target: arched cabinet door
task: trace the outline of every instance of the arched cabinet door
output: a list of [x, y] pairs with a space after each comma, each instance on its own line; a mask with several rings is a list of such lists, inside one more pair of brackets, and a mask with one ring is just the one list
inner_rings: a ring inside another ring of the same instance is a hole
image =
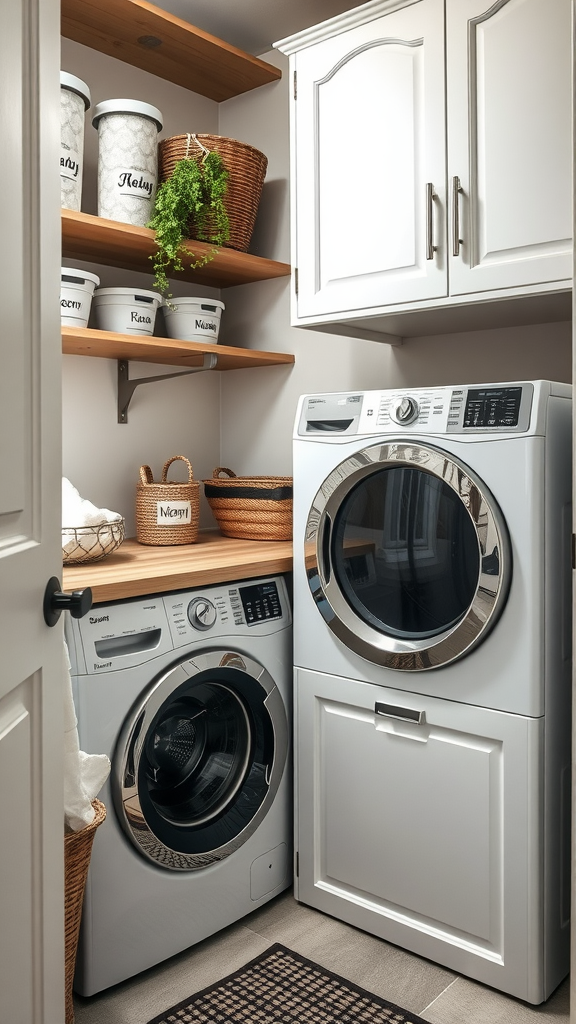
[[524, 287], [571, 278], [572, 271], [571, 162], [571, 0], [494, 0], [446, 0], [449, 229], [449, 264], [450, 294], [455, 295], [501, 288]]
[[297, 85], [294, 113], [298, 285], [297, 312], [300, 317], [443, 296], [447, 293], [445, 243], [445, 153], [443, 0], [423, 0], [381, 17], [376, 13], [389, 4], [377, 4], [373, 21], [351, 12], [349, 29], [298, 51], [294, 57]]

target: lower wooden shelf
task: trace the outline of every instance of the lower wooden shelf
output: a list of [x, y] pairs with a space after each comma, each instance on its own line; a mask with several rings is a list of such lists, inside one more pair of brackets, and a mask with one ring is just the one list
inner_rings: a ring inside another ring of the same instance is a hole
[[289, 365], [294, 363], [294, 354], [262, 351], [216, 344], [180, 341], [151, 336], [127, 335], [88, 328], [75, 328], [64, 326], [62, 330], [62, 349], [65, 354], [154, 363], [187, 367], [201, 366], [205, 353], [217, 356], [216, 370], [227, 370], [262, 366]]
[[201, 531], [196, 544], [159, 547], [142, 545], [132, 539], [125, 541], [118, 550], [100, 562], [63, 567], [63, 587], [66, 592], [91, 587], [94, 603], [100, 603], [133, 597], [163, 593], [175, 590], [284, 573], [292, 570], [292, 541], [248, 541], [223, 537], [220, 531]]

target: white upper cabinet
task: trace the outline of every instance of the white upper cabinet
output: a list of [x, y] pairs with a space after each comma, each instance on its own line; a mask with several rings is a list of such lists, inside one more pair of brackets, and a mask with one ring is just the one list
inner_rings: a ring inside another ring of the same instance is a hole
[[[445, 235], [444, 43], [442, 23], [443, 0], [425, 0], [306, 48], [296, 56], [297, 94], [296, 112], [297, 249], [295, 262], [299, 272], [298, 312], [303, 316], [364, 308], [375, 304], [438, 297], [446, 294], [446, 256], [444, 244], [435, 253], [431, 247]], [[431, 258], [427, 260], [427, 227]]]
[[341, 327], [354, 322], [361, 328], [386, 331], [393, 318], [393, 333], [404, 333], [398, 316], [507, 299], [568, 290], [571, 279], [571, 0], [373, 0], [365, 5], [276, 45], [290, 55], [294, 82], [292, 116], [293, 262], [296, 269], [293, 323]]
[[[449, 277], [451, 295], [457, 295], [495, 289], [529, 286], [571, 278], [571, 14], [569, 0], [499, 0], [491, 5], [485, 0], [446, 0], [447, 52], [447, 118], [449, 191], [451, 195]], [[456, 193], [458, 178], [462, 191]]]

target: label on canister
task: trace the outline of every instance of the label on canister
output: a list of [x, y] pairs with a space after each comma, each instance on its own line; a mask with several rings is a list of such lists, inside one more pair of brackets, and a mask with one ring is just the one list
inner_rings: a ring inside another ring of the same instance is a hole
[[61, 146], [60, 161], [60, 176], [74, 181], [81, 180], [82, 160], [80, 153], [67, 146]]
[[172, 526], [180, 524], [189, 524], [191, 521], [191, 503], [188, 501], [171, 501], [157, 501], [157, 525], [162, 526]]
[[156, 177], [145, 171], [137, 171], [133, 169], [125, 168], [120, 168], [115, 172], [116, 178], [114, 192], [120, 196], [132, 196], [149, 200], [153, 195], [156, 185]]

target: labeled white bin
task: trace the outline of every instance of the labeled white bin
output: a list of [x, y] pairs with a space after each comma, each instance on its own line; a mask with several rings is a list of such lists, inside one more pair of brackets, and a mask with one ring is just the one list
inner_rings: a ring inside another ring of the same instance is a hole
[[84, 136], [85, 114], [91, 104], [90, 90], [86, 84], [74, 75], [60, 71], [60, 123], [61, 127], [60, 160], [61, 207], [80, 212], [83, 172]]
[[168, 337], [185, 341], [208, 342], [217, 343], [219, 332], [222, 311], [226, 308], [222, 301], [208, 298], [188, 297], [178, 297], [163, 305], [163, 311]]
[[94, 295], [94, 313], [97, 329], [125, 334], [153, 335], [156, 313], [162, 299], [160, 293], [146, 290], [117, 287], [99, 288]]
[[157, 185], [158, 169], [158, 133], [162, 128], [162, 115], [156, 107], [138, 100], [126, 99], [112, 99], [98, 103], [93, 110], [92, 123], [98, 129], [99, 143], [98, 166], [98, 216], [145, 227], [150, 219]]
[[87, 327], [95, 287], [101, 283], [98, 276], [79, 269], [65, 267], [61, 267], [61, 324], [69, 326], [83, 328]]

